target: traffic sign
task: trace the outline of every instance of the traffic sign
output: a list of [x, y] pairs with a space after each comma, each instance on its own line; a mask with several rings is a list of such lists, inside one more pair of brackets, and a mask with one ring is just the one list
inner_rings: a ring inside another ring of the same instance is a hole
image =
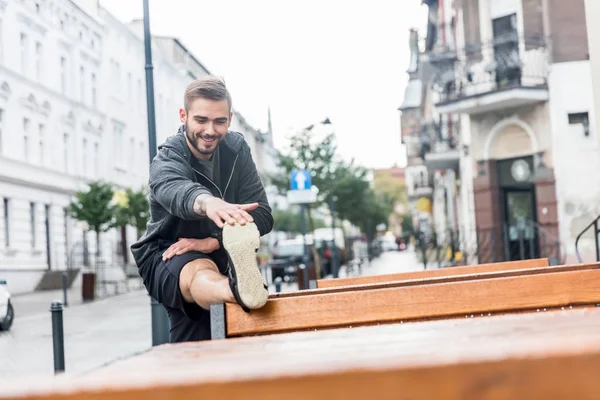
[[290, 174], [290, 186], [291, 190], [310, 190], [312, 185], [311, 176], [310, 172], [307, 170], [292, 170]]
[[317, 198], [317, 192], [312, 190], [289, 190], [287, 193], [287, 199], [290, 204], [308, 204], [316, 202]]

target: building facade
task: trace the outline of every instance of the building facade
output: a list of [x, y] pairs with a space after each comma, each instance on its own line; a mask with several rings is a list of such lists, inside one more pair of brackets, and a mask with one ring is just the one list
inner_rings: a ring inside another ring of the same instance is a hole
[[[88, 254], [94, 254], [96, 239], [84, 224], [68, 217], [67, 208], [75, 191], [85, 189], [86, 183], [96, 180], [108, 181], [117, 188], [140, 189], [148, 183], [148, 152], [144, 42], [139, 23], [124, 24], [92, 0], [58, 0], [52, 1], [12, 0], [0, 2], [0, 277], [7, 280], [11, 293], [27, 292], [35, 289], [48, 276], [67, 268], [78, 269], [89, 263]], [[153, 51], [157, 144], [176, 132], [179, 125], [178, 110], [182, 105], [184, 89], [191, 80], [209, 72], [176, 38], [153, 38]], [[103, 262], [118, 264], [123, 260], [122, 249], [137, 239], [135, 229], [128, 228], [123, 247], [123, 234], [114, 230], [101, 234]], [[255, 154], [264, 154], [259, 168], [270, 168], [274, 161], [269, 160], [272, 144], [269, 133], [261, 134], [246, 124], [239, 124], [243, 117], [236, 111], [232, 129], [238, 128], [246, 136]]]
[[[599, 211], [600, 188], [596, 172], [599, 162], [590, 65], [589, 61], [584, 1], [536, 0], [425, 0], [429, 10], [428, 30], [420, 54], [433, 69], [424, 89], [422, 108], [432, 107], [446, 127], [451, 123], [455, 132], [458, 167], [454, 171], [460, 184], [445, 186], [444, 191], [455, 187], [457, 226], [468, 263], [553, 256], [562, 262], [575, 261], [575, 238]], [[438, 219], [452, 220], [451, 209], [437, 210], [434, 200], [436, 227], [448, 225]], [[444, 167], [439, 160], [425, 156], [429, 173]], [[590, 240], [583, 240], [582, 249], [589, 249]]]

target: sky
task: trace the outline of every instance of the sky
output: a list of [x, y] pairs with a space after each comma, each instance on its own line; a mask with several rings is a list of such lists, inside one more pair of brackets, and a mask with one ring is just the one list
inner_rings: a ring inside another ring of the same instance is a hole
[[[296, 1], [284, 0], [149, 0], [151, 34], [177, 37], [212, 73], [224, 77], [232, 95], [234, 108], [242, 114], [250, 124], [258, 129], [266, 130], [268, 110], [270, 106], [276, 147], [284, 147], [287, 137], [309, 125], [330, 118], [336, 137], [340, 155], [347, 160], [354, 158], [356, 162], [368, 168], [388, 168], [395, 164], [404, 167], [406, 160], [400, 137], [400, 106], [408, 77], [406, 73], [409, 61], [408, 33], [411, 27], [422, 27], [426, 20], [425, 9], [420, 0], [310, 0]], [[100, 4], [125, 23], [143, 17], [142, 0], [100, 0]]]

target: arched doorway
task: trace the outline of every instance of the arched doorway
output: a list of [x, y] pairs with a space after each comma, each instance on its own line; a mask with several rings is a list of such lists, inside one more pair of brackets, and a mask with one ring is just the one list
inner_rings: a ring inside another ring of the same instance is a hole
[[547, 211], [545, 204], [550, 204], [555, 210], [556, 198], [554, 190], [554, 180], [551, 173], [544, 176], [551, 179], [539, 179], [538, 169], [540, 148], [537, 136], [526, 122], [517, 118], [509, 118], [499, 122], [489, 131], [483, 150], [483, 159], [478, 161], [479, 170], [478, 175], [474, 180], [475, 202], [475, 213], [478, 229], [478, 247], [480, 262], [496, 262], [545, 257], [549, 256], [546, 234], [540, 222], [557, 225], [557, 221], [540, 221], [540, 209]]

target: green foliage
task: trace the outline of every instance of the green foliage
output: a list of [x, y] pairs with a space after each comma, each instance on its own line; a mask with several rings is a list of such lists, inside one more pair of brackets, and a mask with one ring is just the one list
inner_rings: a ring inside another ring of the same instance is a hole
[[[301, 233], [301, 218], [300, 211], [291, 211], [273, 210], [274, 226], [274, 230], [297, 233]], [[322, 228], [327, 226], [323, 220], [317, 218], [313, 218], [314, 229]]]
[[150, 215], [150, 209], [147, 192], [143, 189], [138, 191], [134, 191], [128, 188], [127, 193], [129, 201], [128, 208], [130, 217], [129, 224], [135, 227], [138, 233], [138, 238], [145, 232]]
[[114, 205], [111, 204], [114, 196], [114, 191], [110, 184], [99, 182], [91, 182], [87, 191], [79, 191], [75, 194], [75, 198], [71, 202], [69, 208], [70, 215], [77, 220], [86, 222], [91, 230], [97, 233], [104, 232], [113, 227], [115, 215]]
[[406, 214], [402, 216], [401, 227], [402, 225], [402, 231], [405, 233], [413, 233], [414, 231], [412, 215]]
[[[329, 204], [330, 200], [335, 199], [335, 205], [336, 217], [348, 221], [357, 226], [371, 238], [378, 223], [386, 222], [393, 209], [393, 201], [382, 193], [376, 193], [371, 187], [367, 177], [367, 170], [353, 162], [347, 163], [338, 159], [336, 152], [335, 138], [332, 134], [319, 141], [315, 141], [311, 134], [304, 132], [291, 138], [290, 151], [286, 154], [280, 152], [278, 159], [281, 173], [270, 177], [271, 181], [283, 195], [289, 188], [289, 173], [295, 169], [306, 169], [312, 172], [312, 184], [319, 189], [319, 200], [313, 207], [323, 204]], [[284, 226], [295, 226], [287, 220], [287, 216], [274, 213], [275, 223]], [[314, 223], [314, 228], [319, 227]]]

